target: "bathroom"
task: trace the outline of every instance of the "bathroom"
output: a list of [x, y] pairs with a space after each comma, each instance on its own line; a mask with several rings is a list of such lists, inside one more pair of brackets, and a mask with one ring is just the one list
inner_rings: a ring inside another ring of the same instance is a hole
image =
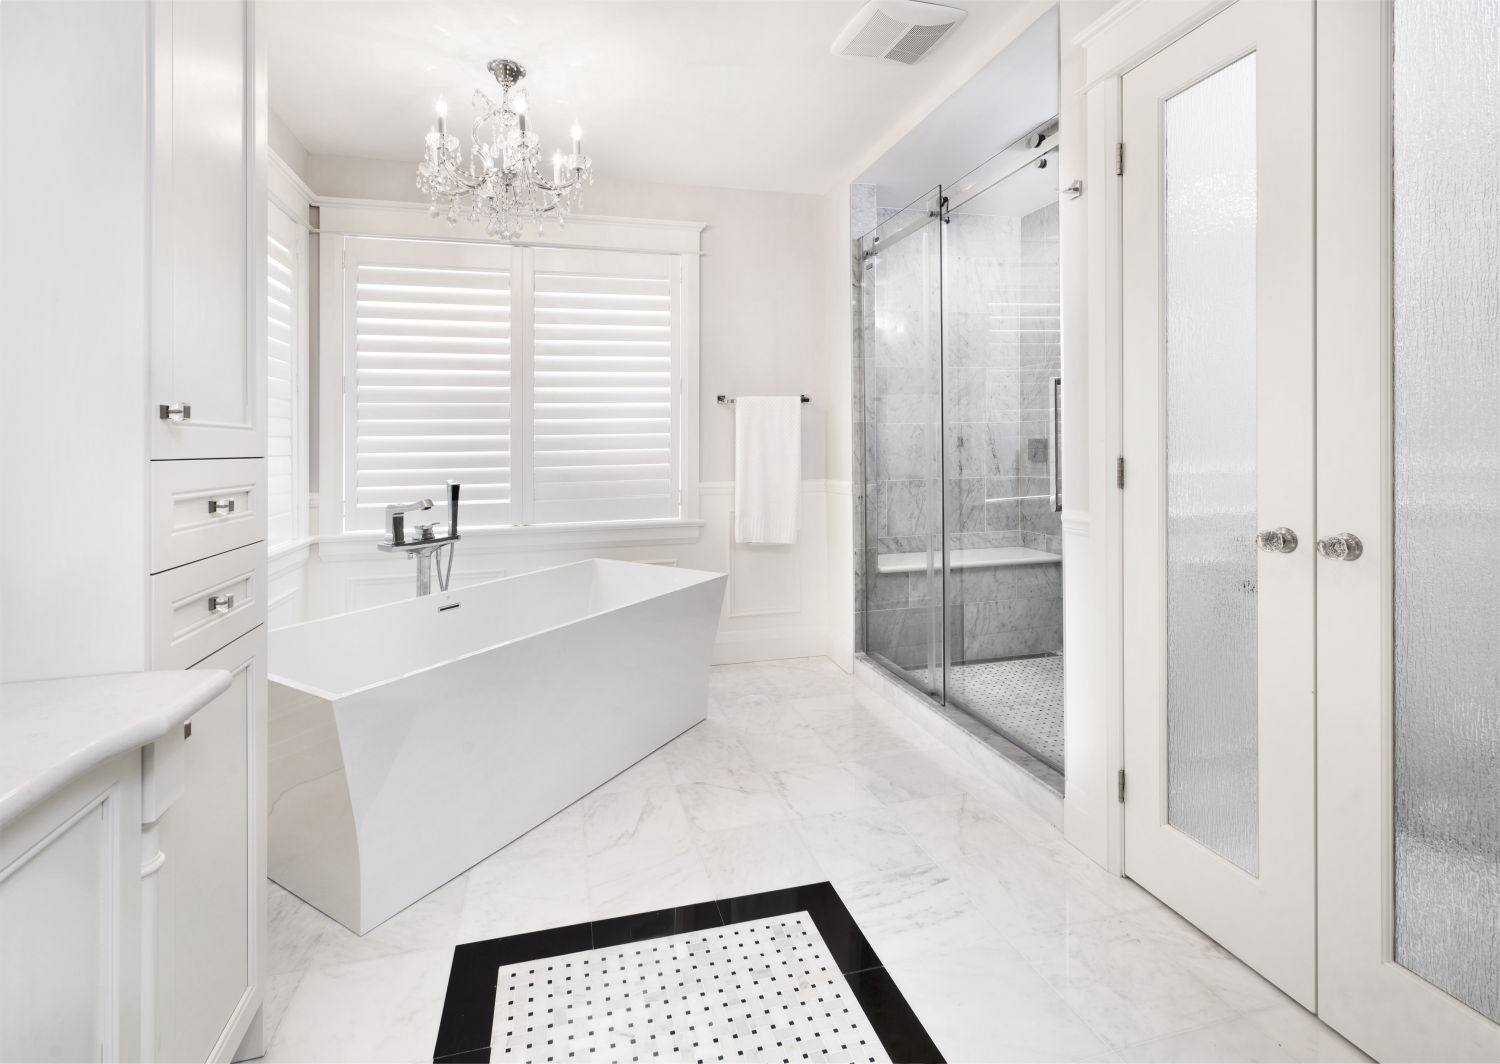
[[0, 561], [0, 1060], [762, 1060], [1500, 1060], [1500, 795], [1493, 655], [1495, 315], [1500, 219], [1493, 155], [1500, 22], [1489, 0], [798, 0], [7, 0], [0, 8], [0, 306], [0, 492], [19, 503]]

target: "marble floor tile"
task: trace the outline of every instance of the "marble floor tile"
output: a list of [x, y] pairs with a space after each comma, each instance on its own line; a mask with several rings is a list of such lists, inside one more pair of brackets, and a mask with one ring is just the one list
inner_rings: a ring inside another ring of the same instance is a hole
[[1292, 1000], [1284, 998], [1282, 1002], [1270, 1008], [1253, 1012], [1247, 1017], [1274, 1039], [1286, 1052], [1290, 1059], [1311, 1064], [1318, 1062], [1367, 1062], [1370, 1058], [1311, 1013]]
[[826, 872], [835, 881], [925, 863], [928, 857], [902, 828], [879, 809], [858, 809], [795, 821], [795, 826]]
[[772, 773], [771, 777], [778, 794], [798, 817], [811, 817], [877, 806], [880, 800], [850, 771], [835, 764], [811, 764], [786, 768]]
[[1355, 1049], [1132, 882], [1110, 875], [1067, 844], [1053, 826], [894, 706], [820, 659], [717, 667], [711, 673], [709, 718], [361, 939], [278, 887], [271, 885], [267, 1039], [272, 1060], [427, 1059], [432, 1047], [453, 945], [830, 880], [947, 1058], [954, 1061], [1174, 1059], [1361, 1060]]
[[1065, 929], [1015, 937], [1011, 943], [1076, 1012], [1115, 1049], [1189, 1032], [1238, 1017], [1235, 1009], [1152, 940], [1143, 937], [1128, 913], [1073, 924]]
[[403, 953], [368, 961], [308, 971], [296, 987], [267, 1050], [265, 1061], [390, 1062], [430, 1060], [452, 957], [451, 948]]
[[576, 852], [537, 856], [515, 855], [505, 849], [469, 871], [469, 888], [462, 911], [458, 942], [470, 942], [582, 922], [590, 918], [587, 858], [581, 847]]
[[308, 957], [308, 968], [317, 969], [360, 962], [407, 952], [448, 946], [456, 942], [468, 885], [468, 872], [439, 888], [361, 936], [336, 923], [326, 931]]
[[732, 897], [822, 881], [827, 878], [812, 851], [791, 823], [785, 821], [699, 835], [696, 846], [709, 874], [714, 890], [714, 898]]
[[587, 868], [591, 919], [598, 919], [711, 900], [714, 894], [707, 868], [699, 852], [684, 837], [678, 841], [635, 843], [615, 846], [589, 857]]
[[1008, 946], [919, 955], [892, 967], [898, 984], [947, 1060], [955, 1062], [1076, 1061], [1115, 1059], [1107, 1046], [1046, 982]]
[[1296, 1060], [1288, 1051], [1246, 1016], [1211, 1025], [1211, 1026], [1122, 1049], [1119, 1055], [1127, 1061], [1195, 1064], [1201, 1061], [1234, 1061], [1249, 1064], [1263, 1064]]
[[585, 843], [589, 855], [627, 844], [669, 844], [686, 840], [688, 836], [688, 821], [675, 786], [665, 785], [632, 790], [595, 791], [582, 800]]
[[883, 961], [899, 971], [901, 961], [935, 952], [947, 952], [965, 949], [1006, 949], [1004, 939], [956, 880], [935, 864], [927, 863], [834, 881], [841, 897]]
[[952, 769], [952, 765], [945, 765], [926, 753], [905, 751], [853, 762], [848, 769], [882, 802], [893, 804], [947, 795], [962, 795], [965, 791], [964, 783]]
[[689, 823], [698, 832], [714, 832], [786, 820], [794, 814], [782, 797], [773, 778], [758, 771], [748, 770], [728, 775], [718, 780], [682, 784], [677, 787], [677, 792]]

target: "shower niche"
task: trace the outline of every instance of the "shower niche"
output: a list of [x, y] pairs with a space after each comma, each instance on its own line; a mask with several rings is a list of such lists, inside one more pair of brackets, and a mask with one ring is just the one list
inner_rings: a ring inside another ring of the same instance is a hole
[[[1057, 121], [1050, 117], [1017, 132], [1011, 116], [1010, 144], [988, 159], [962, 158], [982, 136], [944, 155], [920, 126], [905, 160], [900, 145], [851, 190], [856, 308], [857, 644], [868, 660], [958, 714], [956, 721], [1060, 792], [1063, 768], [1063, 611], [1061, 533], [1061, 363]], [[1020, 115], [1053, 115], [1056, 105], [1056, 19], [1045, 16], [976, 78], [975, 100], [1004, 81]], [[915, 191], [914, 176], [944, 161], [963, 177]], [[965, 127], [940, 111], [928, 124], [950, 130]], [[963, 90], [943, 107], [954, 111], [964, 106]]]

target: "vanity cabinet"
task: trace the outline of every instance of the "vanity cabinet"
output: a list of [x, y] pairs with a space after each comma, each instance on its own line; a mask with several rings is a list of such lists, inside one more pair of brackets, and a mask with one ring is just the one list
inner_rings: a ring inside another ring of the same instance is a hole
[[237, 1048], [240, 1030], [257, 1007], [258, 957], [251, 951], [263, 948], [246, 929], [264, 922], [264, 870], [258, 855], [264, 849], [264, 788], [266, 738], [265, 627], [260, 626], [194, 665], [193, 669], [223, 669], [231, 673], [231, 688], [190, 718], [184, 753], [183, 795], [161, 819], [161, 847], [168, 859], [161, 872], [163, 993], [158, 1001], [159, 1061], [199, 1061], [224, 1058]]
[[[0, 483], [45, 517], [45, 558], [24, 557], [0, 571], [0, 679], [8, 683], [157, 670], [229, 669], [235, 686], [192, 720], [180, 795], [136, 828], [159, 835], [160, 860], [128, 854], [141, 940], [134, 1022], [104, 1059], [215, 1061], [259, 1054], [266, 948], [265, 890], [266, 236], [264, 49], [256, 42], [256, 0], [81, 0], [75, 3], [0, 3], [0, 97], [43, 102], [5, 110], [6, 142], [47, 145], [46, 167], [19, 152], [0, 157], [0, 312], [12, 357], [0, 396]], [[41, 947], [110, 932], [83, 921], [63, 927], [51, 919], [22, 942]], [[34, 1059], [101, 1059], [71, 1043], [25, 1048]], [[51, 875], [63, 906], [75, 875], [60, 867]]]
[[136, 1058], [139, 1025], [140, 925], [134, 915], [140, 907], [140, 751], [132, 750], [111, 760], [50, 797], [0, 831], [0, 1047], [0, 1061], [106, 1061]]

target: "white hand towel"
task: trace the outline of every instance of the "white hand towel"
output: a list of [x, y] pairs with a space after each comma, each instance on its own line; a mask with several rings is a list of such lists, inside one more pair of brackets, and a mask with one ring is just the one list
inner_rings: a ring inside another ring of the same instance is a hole
[[735, 538], [738, 543], [793, 544], [796, 538], [801, 467], [800, 442], [800, 396], [743, 396], [736, 399], [735, 494]]

